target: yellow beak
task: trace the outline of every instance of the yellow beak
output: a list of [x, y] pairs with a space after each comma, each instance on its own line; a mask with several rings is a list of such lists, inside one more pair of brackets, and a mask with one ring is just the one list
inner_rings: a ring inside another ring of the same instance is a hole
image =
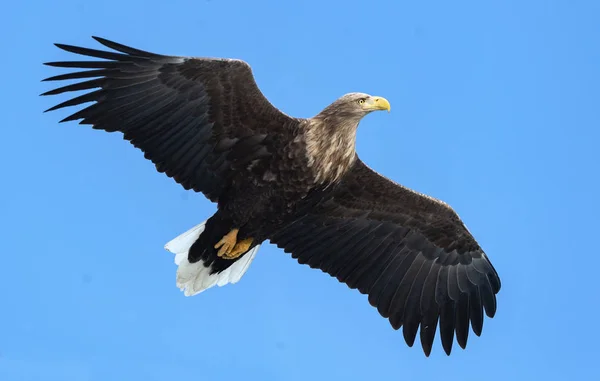
[[389, 113], [391, 109], [391, 106], [388, 100], [382, 97], [377, 96], [373, 96], [368, 99], [365, 105], [367, 109], [372, 110], [387, 110]]

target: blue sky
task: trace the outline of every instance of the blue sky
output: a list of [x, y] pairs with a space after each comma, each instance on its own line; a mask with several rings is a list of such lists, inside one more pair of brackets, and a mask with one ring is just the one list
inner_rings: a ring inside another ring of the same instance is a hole
[[[197, 379], [201, 380], [412, 379], [477, 380], [563, 380], [568, 376], [586, 381], [599, 372], [597, 315], [600, 311], [598, 228], [600, 93], [600, 1], [356, 1], [344, 0], [295, 2], [224, 0], [156, 2], [139, 0], [73, 1], [13, 3], [4, 6], [4, 21], [0, 23], [2, 123], [0, 229], [3, 238], [0, 271], [0, 379], [8, 381], [153, 380]], [[72, 123], [57, 124], [70, 110], [47, 114], [41, 112], [64, 98], [37, 96], [52, 86], [39, 81], [60, 71], [41, 64], [71, 57], [53, 46], [54, 42], [99, 47], [89, 36], [97, 35], [161, 54], [239, 57], [249, 62], [266, 97], [287, 113], [308, 118], [345, 92], [360, 91], [387, 97], [393, 112], [369, 115], [360, 126], [357, 151], [371, 167], [410, 187], [445, 200], [455, 208], [491, 258], [503, 281], [496, 318], [485, 320], [482, 338], [471, 335], [466, 352], [455, 345], [451, 358], [444, 355], [437, 336], [431, 358], [425, 358], [418, 343], [411, 349], [363, 296], [317, 270], [300, 265], [274, 246], [265, 245], [241, 282], [186, 299], [175, 286], [175, 264], [163, 244], [213, 214], [215, 206], [161, 174], [118, 134], [109, 134]]]

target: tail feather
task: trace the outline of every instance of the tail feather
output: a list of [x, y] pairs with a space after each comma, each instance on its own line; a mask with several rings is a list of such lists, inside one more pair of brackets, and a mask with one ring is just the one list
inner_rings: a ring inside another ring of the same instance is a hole
[[257, 245], [235, 261], [232, 265], [217, 273], [211, 274], [212, 264], [207, 267], [202, 259], [194, 263], [188, 262], [188, 253], [190, 248], [197, 240], [205, 229], [206, 220], [168, 242], [164, 248], [175, 255], [174, 262], [178, 265], [176, 281], [177, 287], [184, 292], [184, 296], [192, 296], [200, 293], [216, 285], [220, 287], [229, 284], [236, 284], [246, 272], [255, 257], [260, 245]]

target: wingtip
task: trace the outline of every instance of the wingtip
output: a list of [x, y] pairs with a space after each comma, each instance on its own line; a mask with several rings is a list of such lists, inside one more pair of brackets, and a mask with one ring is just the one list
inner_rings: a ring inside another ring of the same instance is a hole
[[73, 115], [71, 115], [59, 121], [58, 123], [65, 123], [71, 121], [76, 120], [76, 118], [73, 118]]
[[74, 46], [62, 43], [54, 43], [54, 47], [55, 46], [60, 49], [65, 51], [70, 52], [73, 50]]
[[47, 91], [38, 95], [43, 96], [54, 95], [55, 91], [56, 90], [50, 90], [48, 91]]
[[448, 342], [447, 342], [444, 340], [442, 340], [442, 346], [444, 351], [447, 356], [450, 356], [452, 351], [453, 343], [452, 341]]
[[93, 39], [101, 44], [106, 46], [108, 44], [112, 43], [112, 41], [110, 41], [102, 37], [96, 36], [92, 36]]
[[56, 110], [60, 108], [59, 105], [55, 105], [57, 106], [54, 106], [50, 108], [45, 110], [44, 113], [45, 113]]

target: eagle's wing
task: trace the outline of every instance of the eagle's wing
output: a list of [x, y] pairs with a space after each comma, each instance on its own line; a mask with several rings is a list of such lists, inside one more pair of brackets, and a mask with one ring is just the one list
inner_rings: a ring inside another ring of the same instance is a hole
[[439, 322], [441, 340], [445, 353], [450, 354], [455, 332], [457, 341], [462, 348], [466, 347], [470, 323], [475, 334], [480, 336], [483, 324], [483, 311], [492, 318], [496, 310], [496, 294], [500, 288], [500, 280], [492, 264], [454, 211], [444, 203], [401, 186], [373, 171], [357, 158], [355, 165], [337, 186], [330, 196], [301, 214], [292, 222], [271, 236], [271, 241], [288, 252], [301, 263], [320, 269], [364, 294], [368, 294], [368, 301], [397, 329], [403, 326], [403, 334], [407, 345], [413, 346], [419, 326], [422, 347], [426, 355], [430, 354], [436, 330]]
[[143, 151], [146, 158], [152, 161], [159, 172], [164, 172], [185, 188], [204, 193], [209, 200], [216, 201], [230, 176], [239, 168], [250, 163], [270, 156], [268, 141], [285, 128], [292, 128], [299, 120], [287, 116], [272, 105], [258, 88], [249, 65], [242, 60], [167, 56], [143, 51], [100, 38], [94, 37], [100, 43], [119, 52], [109, 52], [61, 44], [55, 44], [60, 48], [70, 52], [107, 60], [51, 62], [46, 65], [59, 67], [93, 69], [52, 76], [44, 81], [87, 79], [41, 94], [50, 95], [73, 91], [97, 89], [66, 101], [46, 111], [92, 102], [96, 102], [60, 122], [82, 119], [80, 124], [90, 124], [95, 129], [124, 132], [124, 138]]

